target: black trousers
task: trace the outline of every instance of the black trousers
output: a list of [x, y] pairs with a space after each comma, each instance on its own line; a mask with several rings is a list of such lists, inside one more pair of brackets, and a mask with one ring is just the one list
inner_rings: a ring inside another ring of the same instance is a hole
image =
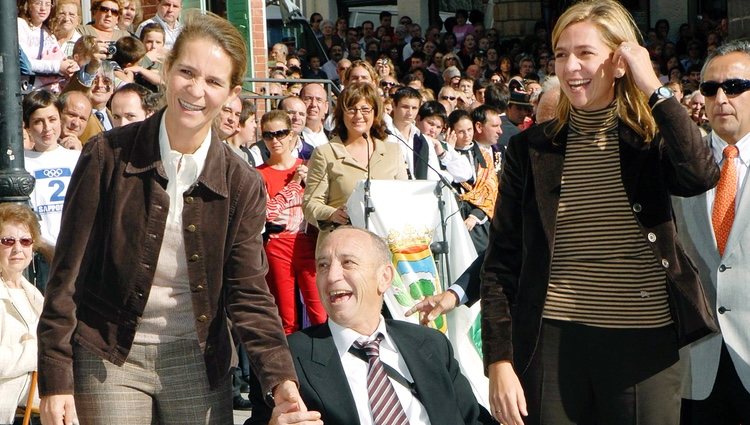
[[521, 378], [527, 401], [529, 415], [525, 423], [537, 425], [564, 425], [568, 424], [603, 425], [679, 425], [681, 372], [679, 365], [677, 337], [673, 326], [651, 329], [622, 329], [602, 328], [545, 319], [542, 325], [540, 341], [531, 364]]
[[704, 400], [683, 400], [682, 411], [682, 425], [701, 425], [705, 424], [718, 425], [729, 425], [750, 424], [750, 394], [744, 386], [738, 376], [732, 360], [725, 344], [722, 344], [719, 367], [711, 394]]

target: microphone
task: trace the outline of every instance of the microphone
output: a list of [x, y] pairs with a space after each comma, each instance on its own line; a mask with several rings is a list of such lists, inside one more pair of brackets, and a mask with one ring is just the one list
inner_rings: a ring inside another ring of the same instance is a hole
[[365, 131], [362, 135], [366, 143], [367, 149], [367, 177], [364, 184], [364, 213], [365, 229], [369, 229], [369, 214], [376, 210], [371, 205], [371, 194], [370, 190], [371, 186], [371, 162], [370, 141], [367, 133]]
[[[459, 192], [453, 187], [451, 182], [448, 181], [442, 173], [437, 170], [421, 155], [401, 137], [387, 128], [384, 130], [387, 134], [392, 136], [398, 140], [412, 152], [417, 158], [425, 163], [429, 169], [436, 173], [442, 183], [456, 196], [460, 196]], [[407, 166], [407, 172], [411, 175], [409, 171]]]

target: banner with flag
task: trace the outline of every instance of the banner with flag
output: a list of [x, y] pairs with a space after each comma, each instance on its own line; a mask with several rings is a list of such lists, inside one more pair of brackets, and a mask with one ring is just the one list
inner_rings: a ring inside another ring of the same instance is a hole
[[[390, 290], [386, 293], [385, 302], [393, 318], [418, 323], [417, 314], [407, 318], [404, 313], [424, 297], [442, 292], [463, 273], [474, 260], [477, 254], [459, 211], [454, 195], [439, 182], [422, 180], [414, 181], [372, 180], [371, 185], [370, 205], [375, 208], [369, 217], [369, 230], [387, 239], [397, 273]], [[484, 376], [481, 349], [480, 304], [476, 303], [470, 308], [462, 306], [430, 323], [431, 326], [445, 333], [451, 342], [463, 373], [468, 379], [479, 402], [489, 409], [488, 394], [488, 379]], [[447, 277], [446, 258], [438, 258], [438, 267], [430, 247], [431, 242], [443, 240], [437, 193], [442, 193], [447, 226], [446, 232], [449, 248], [448, 261], [450, 272]], [[353, 226], [364, 227], [364, 180], [357, 185], [346, 205]]]

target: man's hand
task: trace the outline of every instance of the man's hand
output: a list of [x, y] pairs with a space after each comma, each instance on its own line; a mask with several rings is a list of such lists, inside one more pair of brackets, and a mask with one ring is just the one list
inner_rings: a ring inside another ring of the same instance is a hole
[[469, 215], [464, 221], [466, 227], [469, 232], [472, 231], [475, 226], [479, 223], [479, 219], [472, 215]]
[[294, 424], [303, 425], [321, 425], [324, 423], [320, 419], [320, 413], [313, 411], [309, 413], [300, 395], [296, 384], [291, 381], [285, 381], [274, 388], [273, 393], [275, 406], [273, 410], [270, 425]]
[[321, 416], [319, 412], [313, 411], [300, 411], [298, 403], [284, 402], [282, 403], [277, 403], [273, 410], [269, 425], [286, 425], [290, 424], [299, 425], [323, 425], [323, 423], [320, 419]]
[[459, 300], [457, 294], [450, 290], [446, 290], [446, 291], [436, 295], [427, 297], [415, 305], [405, 313], [406, 316], [410, 316], [416, 312], [420, 312], [420, 322], [422, 325], [426, 325], [437, 318], [440, 314], [444, 314], [449, 312], [456, 308], [459, 304]]
[[60, 145], [67, 149], [82, 151], [82, 142], [74, 135], [64, 135], [59, 141]]
[[57, 395], [42, 397], [40, 407], [41, 420], [43, 425], [78, 425], [78, 420], [74, 402], [74, 398], [72, 394]]
[[522, 416], [528, 416], [525, 398], [523, 390], [519, 380], [514, 371], [512, 364], [508, 361], [501, 361], [490, 364], [489, 368], [489, 398], [492, 416], [504, 425], [523, 425], [523, 421]]

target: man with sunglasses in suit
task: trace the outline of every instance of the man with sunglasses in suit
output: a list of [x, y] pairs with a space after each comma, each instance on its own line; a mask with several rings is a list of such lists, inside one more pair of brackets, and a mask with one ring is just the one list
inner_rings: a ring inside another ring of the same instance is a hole
[[750, 187], [747, 183], [748, 167], [750, 163], [750, 43], [743, 41], [732, 41], [718, 48], [708, 59], [702, 70], [700, 91], [705, 98], [705, 108], [712, 130], [706, 138], [715, 159], [721, 168], [721, 177], [716, 188], [694, 198], [675, 198], [673, 202], [680, 235], [686, 250], [697, 266], [705, 292], [719, 325], [720, 333], [707, 336], [684, 348], [681, 353], [687, 375], [683, 382], [683, 400], [682, 423], [686, 425], [708, 424], [721, 425], [750, 424], [750, 259]]

